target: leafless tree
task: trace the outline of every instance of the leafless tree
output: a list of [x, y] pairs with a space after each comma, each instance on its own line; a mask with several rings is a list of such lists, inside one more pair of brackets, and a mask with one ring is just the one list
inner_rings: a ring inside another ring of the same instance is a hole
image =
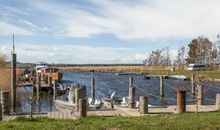
[[32, 93], [31, 95], [27, 93], [29, 92], [27, 91], [26, 87], [24, 87], [24, 88], [26, 92], [26, 94], [24, 95], [26, 99], [27, 100], [29, 105], [30, 105], [30, 116], [32, 120], [33, 118], [33, 107], [36, 102], [36, 98]]
[[176, 65], [177, 63], [179, 70], [183, 70], [184, 69], [185, 61], [185, 47], [181, 47], [178, 51], [177, 56], [175, 62]]

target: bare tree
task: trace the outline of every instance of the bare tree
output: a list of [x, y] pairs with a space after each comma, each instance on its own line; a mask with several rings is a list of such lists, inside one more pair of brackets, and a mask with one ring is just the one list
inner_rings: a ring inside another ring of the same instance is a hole
[[171, 65], [170, 54], [169, 47], [167, 47], [161, 50], [163, 51], [162, 56], [164, 56], [163, 62], [164, 66], [170, 66]]
[[181, 47], [178, 51], [177, 56], [175, 62], [176, 65], [177, 63], [179, 70], [183, 70], [184, 69], [185, 61], [185, 47]]
[[33, 94], [29, 95], [31, 94], [28, 94], [26, 87], [24, 87], [24, 88], [26, 92], [26, 94], [24, 95], [30, 106], [30, 116], [32, 120], [33, 118], [33, 107], [36, 102], [36, 98]]
[[188, 51], [189, 56], [187, 60], [187, 63], [195, 63], [206, 64], [210, 64], [212, 61], [212, 48], [213, 44], [212, 43], [208, 38], [202, 37], [198, 37], [197, 39], [193, 39], [188, 46], [189, 46], [189, 53]]

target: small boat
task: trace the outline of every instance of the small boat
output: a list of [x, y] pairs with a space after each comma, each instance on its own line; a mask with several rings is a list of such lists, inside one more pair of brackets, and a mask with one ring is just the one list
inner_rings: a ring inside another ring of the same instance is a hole
[[170, 78], [178, 80], [187, 80], [187, 77], [183, 75], [171, 75]]
[[151, 79], [151, 76], [147, 75], [143, 77], [146, 79]]
[[57, 109], [61, 110], [66, 109], [70, 110], [74, 110], [76, 106], [76, 104], [72, 102], [61, 100], [58, 99], [54, 101], [54, 104]]
[[48, 64], [44, 62], [38, 62], [35, 67], [35, 71], [38, 73], [41, 73], [43, 69], [44, 69], [48, 68]]

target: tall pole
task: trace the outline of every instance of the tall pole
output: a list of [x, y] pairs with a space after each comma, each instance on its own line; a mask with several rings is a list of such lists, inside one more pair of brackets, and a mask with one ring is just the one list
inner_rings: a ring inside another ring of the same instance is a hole
[[95, 79], [94, 78], [93, 73], [92, 71], [91, 78], [91, 98], [94, 99], [95, 97]]
[[160, 77], [160, 97], [163, 98], [164, 96], [164, 80], [162, 74]]
[[11, 68], [11, 98], [12, 112], [15, 112], [16, 106], [16, 55], [15, 51], [14, 38], [14, 33], [13, 35], [13, 48], [12, 53]]

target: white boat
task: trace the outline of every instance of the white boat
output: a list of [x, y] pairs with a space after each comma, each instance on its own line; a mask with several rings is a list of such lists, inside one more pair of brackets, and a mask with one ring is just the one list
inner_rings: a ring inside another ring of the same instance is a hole
[[187, 80], [187, 77], [183, 75], [171, 75], [170, 78], [180, 80]]
[[60, 100], [56, 99], [58, 100], [55, 100], [54, 104], [55, 102], [55, 107], [60, 110], [66, 109], [70, 110], [74, 110], [76, 106], [76, 104], [72, 102]]
[[37, 62], [35, 69], [37, 73], [41, 73], [43, 69], [44, 69], [48, 68], [48, 64], [44, 62], [39, 62], [38, 64]]

